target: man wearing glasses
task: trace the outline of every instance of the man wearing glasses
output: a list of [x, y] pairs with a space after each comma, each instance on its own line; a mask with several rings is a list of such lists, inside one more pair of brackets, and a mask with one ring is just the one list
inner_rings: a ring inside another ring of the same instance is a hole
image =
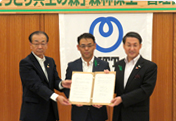
[[[108, 62], [103, 61], [94, 56], [94, 50], [96, 49], [96, 45], [94, 36], [92, 34], [88, 33], [84, 33], [77, 38], [78, 43], [77, 48], [80, 52], [82, 57], [72, 62], [68, 63], [68, 66], [66, 72], [66, 79], [71, 79], [72, 75], [72, 71], [77, 71], [90, 72], [99, 71], [103, 71], [106, 69], [110, 70], [109, 69], [109, 65]], [[81, 105], [72, 105], [72, 109], [71, 116], [72, 121], [103, 121], [107, 120], [107, 113], [106, 106], [98, 105], [87, 106]], [[66, 90], [65, 93], [68, 98], [69, 92], [69, 90]]]
[[66, 80], [62, 81], [58, 76], [55, 63], [53, 59], [44, 55], [45, 52], [47, 48], [47, 46], [49, 39], [48, 35], [44, 32], [40, 31], [36, 31], [29, 35], [30, 47], [32, 51], [28, 56], [20, 61], [20, 75], [22, 83], [23, 89], [22, 104], [21, 109], [20, 120], [23, 121], [58, 121], [59, 119], [58, 115], [57, 102], [59, 102], [64, 105], [70, 105], [67, 99], [66, 99], [62, 96], [55, 93], [54, 94], [54, 89], [56, 89], [60, 91], [64, 88], [70, 88], [71, 82], [70, 80]]

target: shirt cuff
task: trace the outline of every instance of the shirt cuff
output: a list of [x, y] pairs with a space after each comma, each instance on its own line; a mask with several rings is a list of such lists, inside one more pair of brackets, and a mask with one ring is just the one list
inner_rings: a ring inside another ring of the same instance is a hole
[[62, 90], [64, 88], [61, 83], [62, 83], [62, 80], [59, 84], [59, 89]]
[[56, 102], [57, 102], [56, 99], [59, 95], [55, 93], [53, 93], [50, 98], [51, 99]]

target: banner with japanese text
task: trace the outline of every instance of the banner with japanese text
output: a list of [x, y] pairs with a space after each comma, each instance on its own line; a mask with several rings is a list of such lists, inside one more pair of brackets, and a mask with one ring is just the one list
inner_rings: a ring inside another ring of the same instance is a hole
[[95, 56], [105, 61], [108, 61], [112, 72], [115, 69], [113, 67], [115, 62], [116, 62], [125, 57], [126, 57], [123, 47], [122, 39], [125, 34], [130, 31], [134, 31], [139, 33], [141, 36], [143, 40], [142, 45], [142, 47], [140, 51], [141, 55], [145, 58], [151, 60], [152, 44], [152, 26], [153, 14], [151, 13], [144, 13], [138, 14], [140, 13], [133, 14], [127, 13], [129, 14], [124, 14], [120, 13], [122, 14], [59, 14], [59, 32], [60, 40], [60, 55], [61, 75], [62, 79], [64, 79], [68, 62], [74, 61], [76, 59], [80, 58], [81, 56], [80, 52], [77, 49], [77, 37], [82, 34], [86, 32], [93, 34], [95, 37], [96, 45], [96, 49], [94, 53]]
[[157, 1], [152, 0], [148, 1], [140, 0], [135, 1], [131, 0], [0, 0], [0, 14], [3, 13], [86, 13], [84, 12], [93, 13], [100, 13], [105, 12], [105, 13], [109, 12], [113, 13], [114, 12], [175, 12], [176, 10], [176, 5], [174, 0], [172, 1], [165, 1], [155, 0]]

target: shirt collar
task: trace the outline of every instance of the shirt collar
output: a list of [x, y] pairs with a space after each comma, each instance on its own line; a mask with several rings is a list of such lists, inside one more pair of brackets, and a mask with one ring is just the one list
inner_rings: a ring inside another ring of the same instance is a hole
[[[93, 62], [95, 57], [93, 56], [91, 60], [90, 59], [89, 64], [90, 66]], [[81, 57], [82, 63], [86, 64], [87, 66], [87, 62]]]
[[46, 59], [44, 55], [43, 54], [43, 59], [42, 59], [36, 55], [35, 55], [33, 51], [32, 53], [38, 61], [39, 62], [44, 62]]
[[[140, 56], [140, 54], [137, 55], [139, 56], [137, 56], [132, 60], [131, 60], [133, 64], [137, 62], [139, 60]], [[127, 56], [124, 61], [126, 62], [124, 63], [129, 63], [127, 59]]]

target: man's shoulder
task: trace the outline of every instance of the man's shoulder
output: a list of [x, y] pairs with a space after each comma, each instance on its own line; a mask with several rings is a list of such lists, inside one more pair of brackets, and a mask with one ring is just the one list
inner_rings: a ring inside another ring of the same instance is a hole
[[21, 61], [30, 61], [30, 59], [32, 55], [30, 54], [25, 57], [26, 58], [21, 59]]
[[81, 62], [81, 58], [79, 58], [75, 60], [69, 62], [68, 64], [72, 64], [79, 63]]
[[100, 59], [100, 58], [95, 57], [95, 61], [96, 60], [100, 63], [102, 63], [107, 64], [108, 62]]
[[149, 60], [142, 57], [142, 61], [146, 64], [144, 65], [150, 65], [157, 66], [157, 64], [152, 61]]
[[33, 59], [32, 54], [30, 54], [28, 55], [24, 58], [20, 60], [19, 64], [21, 65], [19, 66], [26, 65], [33, 65], [32, 59], [33, 61], [32, 57]]
[[125, 63], [125, 58], [122, 59], [115, 63], [115, 65]]
[[45, 56], [46, 59], [51, 60], [55, 60], [51, 57]]
[[[19, 62], [24, 61], [30, 61], [28, 62], [33, 61], [35, 60], [36, 62], [37, 60], [33, 54], [32, 53], [28, 55], [24, 58], [20, 60], [22, 61]], [[54, 59], [50, 57], [46, 56], [44, 57], [48, 60], [52, 60], [53, 62]]]

